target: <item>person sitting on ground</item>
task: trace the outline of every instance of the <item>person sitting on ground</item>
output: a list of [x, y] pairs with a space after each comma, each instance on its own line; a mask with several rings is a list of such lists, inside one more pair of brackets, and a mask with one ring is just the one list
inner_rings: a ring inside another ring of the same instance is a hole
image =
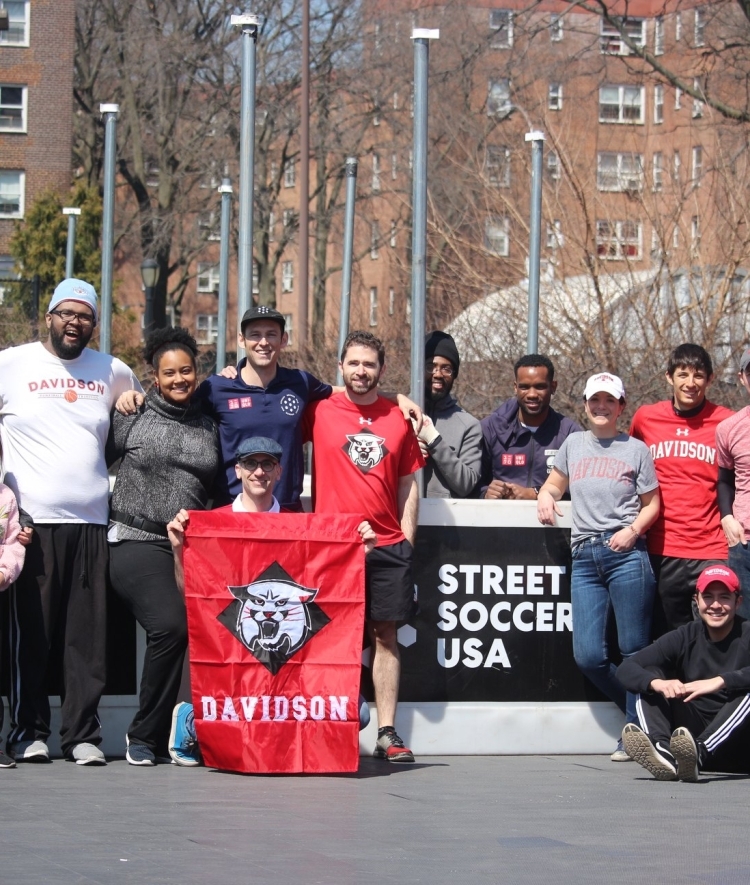
[[[281, 477], [283, 448], [276, 441], [266, 437], [252, 437], [242, 441], [235, 452], [235, 470], [242, 489], [233, 502], [218, 510], [230, 510], [240, 513], [277, 513], [281, 511], [279, 503], [273, 494], [274, 487]], [[169, 754], [176, 764], [188, 767], [200, 765], [201, 759], [194, 724], [193, 704], [181, 702], [174, 707], [169, 744]], [[189, 512], [182, 508], [166, 526], [174, 555], [175, 580], [184, 595], [184, 534], [189, 521]], [[357, 526], [367, 554], [374, 548], [377, 538], [369, 523], [365, 520]], [[365, 700], [360, 696], [359, 706], [360, 730], [369, 723], [369, 709]]]
[[552, 409], [550, 403], [557, 387], [554, 377], [554, 366], [547, 356], [536, 354], [530, 354], [520, 358], [514, 365], [514, 396], [481, 421], [483, 437], [483, 453], [480, 497], [490, 500], [503, 499], [534, 499], [551, 472], [556, 455], [564, 440], [571, 434], [580, 431], [581, 427], [573, 420]]
[[628, 691], [637, 692], [638, 724], [627, 724], [623, 732], [624, 747], [631, 757], [659, 780], [697, 781], [699, 772], [703, 770], [750, 773], [748, 742], [750, 738], [750, 623], [737, 615], [741, 599], [739, 578], [723, 563], [705, 567], [697, 581], [695, 599], [700, 618], [666, 634], [622, 663], [617, 671], [617, 678]]

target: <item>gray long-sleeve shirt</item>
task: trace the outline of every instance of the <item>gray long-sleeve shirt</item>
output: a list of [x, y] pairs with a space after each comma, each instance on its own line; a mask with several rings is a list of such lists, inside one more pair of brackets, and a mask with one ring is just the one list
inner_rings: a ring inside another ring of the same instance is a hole
[[471, 495], [480, 478], [482, 433], [479, 421], [460, 407], [453, 396], [448, 395], [441, 400], [427, 402], [425, 409], [441, 437], [429, 446], [429, 456], [425, 469], [426, 497], [464, 498]]

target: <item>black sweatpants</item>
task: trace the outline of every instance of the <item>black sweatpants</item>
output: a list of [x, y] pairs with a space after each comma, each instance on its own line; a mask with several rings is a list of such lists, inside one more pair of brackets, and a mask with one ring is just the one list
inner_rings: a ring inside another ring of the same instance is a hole
[[113, 588], [146, 632], [147, 642], [140, 688], [139, 709], [128, 729], [130, 742], [147, 745], [157, 756], [167, 756], [172, 712], [178, 696], [187, 641], [187, 623], [184, 599], [175, 581], [173, 552], [169, 541], [128, 541], [116, 542], [110, 546], [110, 577]]
[[98, 745], [101, 740], [97, 708], [105, 686], [106, 670], [106, 584], [108, 551], [105, 525], [67, 524], [36, 524], [20, 577], [10, 590], [9, 643], [11, 685], [9, 692], [11, 727], [7, 743], [40, 739], [46, 741], [50, 734], [50, 709], [47, 687], [48, 667], [56, 672], [61, 696], [61, 747], [66, 756], [76, 744], [86, 742]]
[[687, 559], [650, 554], [649, 558], [657, 581], [657, 591], [654, 601], [654, 612], [652, 622], [652, 638], [656, 639], [668, 632], [697, 619], [693, 601], [697, 579], [705, 567], [710, 564], [722, 562], [722, 560], [709, 560]]
[[657, 692], [637, 695], [636, 708], [639, 725], [654, 743], [661, 741], [668, 746], [672, 732], [678, 727], [687, 727], [696, 741], [704, 744], [706, 753], [701, 760], [701, 769], [715, 771], [750, 773], [750, 694], [738, 694], [716, 711], [715, 705], [702, 703], [701, 697], [687, 703], [680, 699], [668, 699]]

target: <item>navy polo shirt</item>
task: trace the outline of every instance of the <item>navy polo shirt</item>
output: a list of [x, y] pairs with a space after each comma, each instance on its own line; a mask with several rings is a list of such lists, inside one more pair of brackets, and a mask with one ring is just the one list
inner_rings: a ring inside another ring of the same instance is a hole
[[302, 443], [302, 416], [307, 404], [331, 396], [332, 388], [307, 372], [279, 366], [274, 378], [266, 388], [245, 384], [240, 374], [247, 360], [242, 358], [237, 367], [238, 374], [234, 380], [213, 374], [200, 385], [196, 395], [202, 400], [203, 410], [216, 421], [219, 431], [221, 454], [224, 470], [217, 475], [216, 482], [215, 507], [230, 503], [241, 490], [241, 483], [235, 472], [235, 453], [241, 441], [252, 436], [266, 436], [278, 442], [283, 448], [282, 475], [273, 492], [282, 506], [298, 503], [303, 484], [304, 470]]

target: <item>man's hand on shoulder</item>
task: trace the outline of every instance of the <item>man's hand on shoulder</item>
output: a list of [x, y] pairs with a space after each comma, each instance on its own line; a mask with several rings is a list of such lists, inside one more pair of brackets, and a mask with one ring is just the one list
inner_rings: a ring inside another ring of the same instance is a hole
[[224, 368], [218, 373], [221, 377], [232, 380], [236, 378], [238, 374], [236, 367], [233, 365], [229, 365]]
[[417, 404], [403, 394], [396, 394], [396, 401], [405, 419], [414, 423], [416, 433], [420, 432], [422, 428], [424, 419], [422, 410]]
[[129, 390], [122, 393], [116, 402], [115, 408], [120, 414], [127, 415], [135, 414], [143, 403], [145, 398], [142, 392], [134, 390]]

